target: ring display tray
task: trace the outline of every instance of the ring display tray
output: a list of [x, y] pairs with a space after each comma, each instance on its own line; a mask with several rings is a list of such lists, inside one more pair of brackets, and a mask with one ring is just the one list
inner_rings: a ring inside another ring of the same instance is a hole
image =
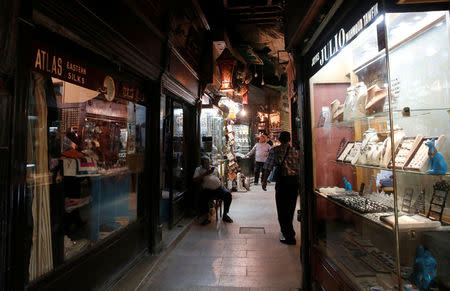
[[[411, 159], [413, 158], [413, 154], [415, 153], [417, 148], [421, 143], [423, 136], [419, 135], [415, 137], [404, 137], [396, 149], [395, 154], [395, 160], [396, 168], [399, 169], [403, 169], [404, 166], [408, 164]], [[389, 164], [389, 168], [392, 168], [392, 159]]]
[[419, 143], [411, 156], [410, 161], [407, 162], [404, 167], [405, 170], [413, 170], [420, 171], [428, 160], [429, 159], [428, 154], [428, 149], [429, 149], [425, 142], [427, 142], [433, 139], [437, 139], [437, 137], [424, 137]]
[[354, 145], [354, 142], [347, 142], [347, 143], [341, 152], [339, 152], [337, 157], [337, 161], [341, 162], [345, 162], [344, 161], [346, 157], [350, 152]]
[[351, 149], [344, 159], [344, 162], [347, 163], [351, 163], [351, 162], [356, 155], [360, 152], [362, 144], [362, 142], [354, 142], [352, 147]]

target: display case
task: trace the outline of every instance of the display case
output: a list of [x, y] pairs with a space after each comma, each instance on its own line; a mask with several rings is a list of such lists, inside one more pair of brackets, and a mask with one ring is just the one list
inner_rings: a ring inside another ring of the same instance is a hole
[[234, 131], [236, 136], [235, 139], [234, 153], [239, 154], [245, 155], [251, 150], [250, 143], [249, 126], [244, 124], [237, 124], [233, 125], [233, 131]]
[[339, 30], [317, 55], [311, 55], [313, 70], [309, 82], [311, 122], [311, 141], [314, 183], [312, 229], [312, 280], [318, 289], [329, 290], [427, 290], [431, 287], [446, 291], [450, 286], [450, 248], [448, 243], [450, 236], [450, 210], [446, 202], [450, 181], [446, 161], [450, 161], [450, 148], [447, 140], [450, 133], [449, 58], [449, 11], [410, 12], [406, 13], [384, 13], [381, 4], [374, 2], [370, 7], [355, 10], [364, 12], [357, 16], [355, 23]]
[[217, 165], [223, 162], [224, 138], [223, 134], [224, 130], [224, 121], [222, 111], [216, 108], [202, 107], [200, 119], [201, 143], [204, 153], [208, 154], [212, 160], [213, 164]]

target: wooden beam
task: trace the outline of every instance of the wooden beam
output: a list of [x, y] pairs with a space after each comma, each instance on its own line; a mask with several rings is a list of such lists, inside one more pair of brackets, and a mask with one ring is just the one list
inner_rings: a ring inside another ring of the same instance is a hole
[[313, 22], [317, 17], [319, 14], [321, 9], [327, 2], [327, 0], [314, 0], [310, 7], [298, 26], [286, 49], [289, 50], [296, 46], [305, 34]]

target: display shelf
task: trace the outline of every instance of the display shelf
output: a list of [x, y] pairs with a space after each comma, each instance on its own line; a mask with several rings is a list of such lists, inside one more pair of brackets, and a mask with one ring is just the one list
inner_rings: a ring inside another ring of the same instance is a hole
[[[356, 164], [346, 163], [333, 160], [332, 161], [332, 162], [337, 164], [344, 165], [361, 168], [365, 168], [377, 170], [384, 170], [393, 171], [393, 169], [391, 168], [386, 168], [368, 165]], [[426, 174], [425, 172], [415, 171], [410, 170], [396, 169], [396, 172], [409, 174], [422, 175], [440, 177], [438, 176], [445, 177], [450, 177], [450, 172], [448, 172], [444, 175], [436, 175]]]
[[[339, 127], [343, 127], [354, 128], [354, 121], [365, 121], [369, 122], [373, 119], [378, 119], [382, 121], [389, 121], [389, 112], [379, 112], [369, 115], [358, 118], [331, 123], [323, 126], [315, 126], [314, 129], [322, 128]], [[450, 108], [429, 108], [425, 109], [410, 109], [410, 116], [402, 116], [403, 110], [392, 110], [394, 119], [403, 118], [412, 118], [424, 116], [431, 114], [434, 112], [448, 112], [450, 115]]]
[[370, 222], [377, 225], [389, 230], [393, 230], [393, 228], [389, 225], [385, 223], [380, 220], [380, 216], [387, 215], [387, 213], [371, 213], [363, 214], [356, 211], [342, 204], [337, 201], [330, 199], [325, 195], [321, 193], [318, 191], [314, 191], [317, 195], [336, 205], [343, 208], [360, 217], [361, 217]]

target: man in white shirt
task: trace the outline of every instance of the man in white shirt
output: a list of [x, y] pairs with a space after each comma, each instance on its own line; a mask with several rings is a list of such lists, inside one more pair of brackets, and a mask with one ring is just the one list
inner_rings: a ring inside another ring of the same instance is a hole
[[[233, 221], [228, 215], [228, 214], [232, 199], [231, 193], [223, 186], [222, 182], [219, 177], [218, 169], [210, 166], [210, 161], [208, 156], [201, 156], [201, 166], [197, 167], [194, 174], [193, 178], [194, 182], [200, 182], [203, 190], [201, 197], [202, 201], [202, 211], [208, 211], [208, 200], [215, 198], [221, 198], [224, 202], [224, 211], [222, 219], [223, 221], [228, 223], [232, 223]], [[210, 220], [207, 218], [202, 224], [210, 223]]]
[[254, 184], [257, 185], [259, 180], [259, 176], [263, 173], [263, 166], [268, 156], [268, 153], [271, 148], [271, 147], [266, 141], [266, 137], [263, 132], [261, 132], [259, 137], [259, 141], [246, 156], [247, 157], [251, 156], [251, 155], [255, 154], [255, 161], [254, 176], [255, 174], [254, 180]]

